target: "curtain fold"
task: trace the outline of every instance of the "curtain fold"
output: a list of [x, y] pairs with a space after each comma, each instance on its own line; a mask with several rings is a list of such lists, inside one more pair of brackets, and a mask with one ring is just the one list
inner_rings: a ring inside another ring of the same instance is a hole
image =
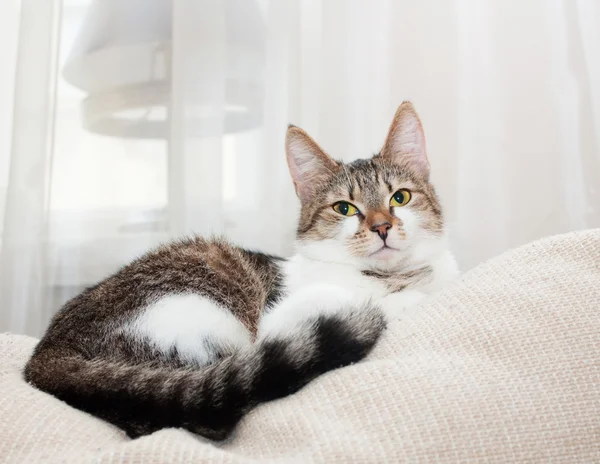
[[55, 89], [59, 8], [61, 3], [56, 0], [45, 1], [23, 0], [20, 6], [20, 20], [15, 68], [14, 100], [8, 182], [6, 188], [3, 222], [0, 267], [0, 308], [1, 326], [17, 333], [28, 333], [36, 331], [41, 324], [45, 324], [50, 316], [45, 300], [49, 294], [48, 274], [44, 263], [47, 259], [47, 227], [49, 176], [52, 155], [53, 117]]
[[225, 130], [227, 40], [226, 35], [226, 2], [210, 2], [191, 0], [173, 1], [173, 15], [170, 120], [171, 131], [169, 139], [169, 205], [171, 234], [180, 234], [193, 231], [200, 234], [221, 233], [224, 227], [222, 191], [222, 177], [223, 141]]
[[[40, 335], [54, 311], [67, 299], [156, 244], [188, 233], [221, 234], [242, 245], [284, 255], [292, 254], [298, 203], [288, 174], [282, 145], [289, 122], [304, 128], [336, 159], [367, 158], [380, 149], [393, 113], [402, 100], [413, 100], [423, 120], [433, 178], [444, 207], [453, 248], [464, 270], [511, 247], [548, 235], [600, 225], [600, 5], [594, 0], [453, 0], [416, 2], [388, 0], [229, 0], [218, 2], [203, 0], [8, 0], [0, 4], [0, 58], [5, 61], [0, 79], [0, 260], [0, 330]], [[110, 124], [96, 124], [112, 110]], [[73, 54], [79, 61], [65, 73]], [[18, 29], [9, 18], [20, 18]], [[85, 35], [77, 33], [85, 22]]]

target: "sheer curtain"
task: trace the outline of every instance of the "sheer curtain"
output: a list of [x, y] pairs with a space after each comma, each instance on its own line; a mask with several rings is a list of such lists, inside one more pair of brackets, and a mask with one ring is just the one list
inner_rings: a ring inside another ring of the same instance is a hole
[[2, 0], [0, 10], [0, 330], [40, 336], [53, 312], [67, 299], [157, 243], [188, 233], [222, 233], [243, 245], [286, 255], [291, 252], [298, 206], [284, 161], [283, 141], [288, 122], [304, 127], [335, 157], [346, 160], [369, 156], [379, 149], [396, 106], [405, 99], [413, 100], [424, 121], [433, 176], [446, 211], [454, 250], [464, 270], [507, 249], [546, 235], [600, 226], [600, 5], [594, 0], [447, 0], [415, 2], [387, 0], [227, 0], [221, 2], [190, 0]]

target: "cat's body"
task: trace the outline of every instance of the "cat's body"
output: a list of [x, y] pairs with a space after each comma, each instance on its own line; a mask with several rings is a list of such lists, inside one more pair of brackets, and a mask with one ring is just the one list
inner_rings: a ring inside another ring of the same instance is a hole
[[447, 247], [440, 207], [428, 177], [429, 173], [420, 123], [410, 104], [401, 105], [380, 156], [344, 165], [331, 159], [299, 128], [288, 129], [287, 149], [289, 168], [302, 204], [296, 255], [287, 260], [238, 248], [222, 240], [188, 239], [166, 245], [141, 257], [101, 283], [77, 296], [58, 312], [26, 368], [25, 376], [32, 384], [77, 407], [118, 425], [134, 437], [166, 427], [182, 427], [216, 440], [226, 437], [246, 411], [260, 403], [292, 393], [321, 373], [361, 360], [378, 340], [388, 318], [396, 316], [455, 277], [458, 269]]

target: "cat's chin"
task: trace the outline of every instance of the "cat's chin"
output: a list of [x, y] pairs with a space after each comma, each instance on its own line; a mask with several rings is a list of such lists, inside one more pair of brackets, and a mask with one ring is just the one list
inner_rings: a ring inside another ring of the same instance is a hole
[[400, 271], [406, 264], [405, 253], [395, 248], [389, 247], [383, 247], [368, 255], [362, 258], [362, 267], [369, 270], [389, 272], [394, 271]]
[[398, 260], [400, 252], [396, 249], [386, 246], [385, 246], [380, 248], [380, 249], [369, 255], [369, 259], [373, 259], [377, 261], [385, 261]]

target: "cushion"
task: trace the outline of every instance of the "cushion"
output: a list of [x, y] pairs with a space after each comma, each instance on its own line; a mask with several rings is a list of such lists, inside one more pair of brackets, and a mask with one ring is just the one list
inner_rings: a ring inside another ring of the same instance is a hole
[[216, 462], [426, 462], [600, 462], [600, 229], [543, 239], [499, 256], [465, 274], [458, 283], [424, 300], [416, 314], [393, 321], [375, 350], [365, 361], [324, 375], [294, 395], [257, 407], [243, 420], [230, 441], [216, 444], [182, 430], [168, 429], [132, 441], [114, 427], [29, 386], [22, 380], [21, 371], [37, 340], [10, 334], [0, 335], [0, 461], [15, 463], [54, 462], [136, 462], [153, 463]]

